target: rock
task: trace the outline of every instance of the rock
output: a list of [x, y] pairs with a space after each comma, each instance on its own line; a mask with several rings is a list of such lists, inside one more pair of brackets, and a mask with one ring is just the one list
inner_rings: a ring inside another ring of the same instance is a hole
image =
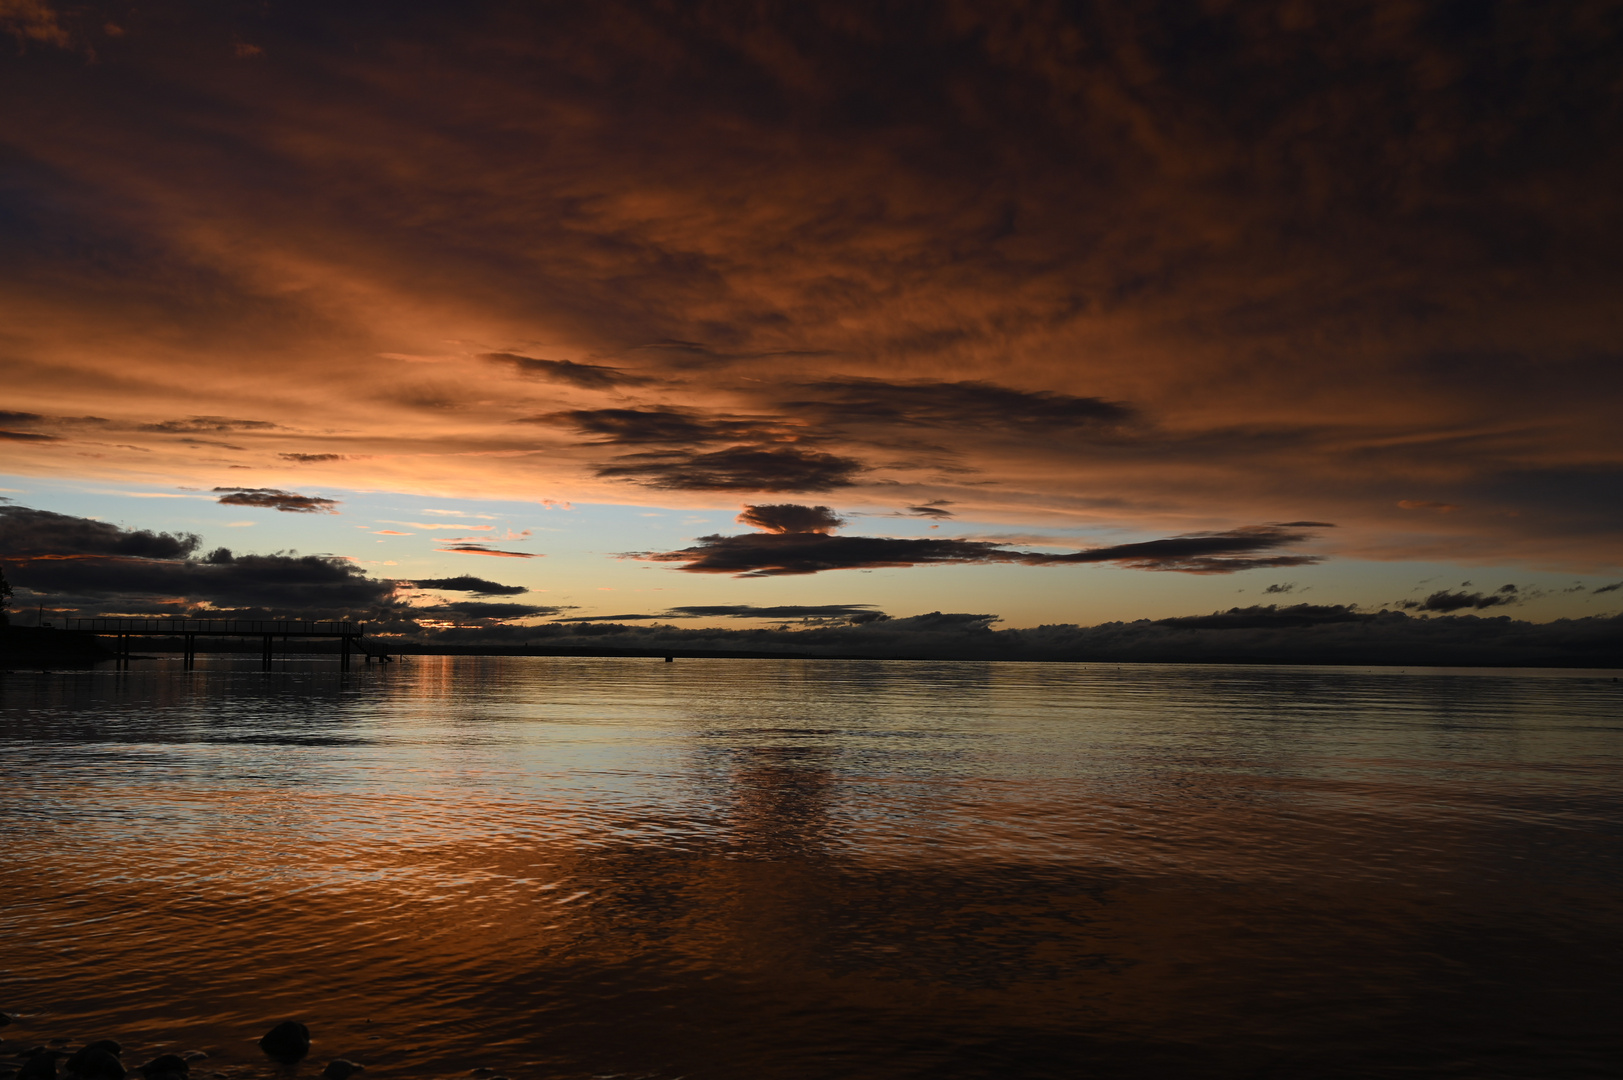
[[189, 1063], [208, 1059], [210, 1055], [204, 1051], [195, 1049], [183, 1052], [180, 1056]]
[[70, 1073], [85, 1080], [124, 1080], [126, 1070], [113, 1052], [106, 1047], [119, 1045], [108, 1039], [85, 1046], [68, 1058], [64, 1068]]
[[97, 1048], [105, 1051], [116, 1057], [121, 1057], [123, 1048], [117, 1041], [109, 1039], [104, 1039], [87, 1044], [87, 1048]]
[[259, 1040], [259, 1045], [266, 1055], [276, 1060], [284, 1062], [294, 1062], [300, 1060], [308, 1054], [311, 1042], [308, 1028], [303, 1024], [295, 1021], [287, 1020], [278, 1024]]
[[148, 1080], [187, 1080], [189, 1073], [189, 1063], [182, 1057], [172, 1054], [163, 1054], [137, 1069]]
[[12, 1023], [14, 1019], [12, 1016], [0, 1010], [0, 1027], [6, 1026]]
[[339, 1058], [329, 1062], [321, 1074], [322, 1080], [347, 1080], [354, 1074], [364, 1070], [365, 1066], [344, 1058]]
[[56, 1074], [55, 1056], [42, 1052], [28, 1058], [18, 1071], [16, 1075], [16, 1080], [55, 1080]]

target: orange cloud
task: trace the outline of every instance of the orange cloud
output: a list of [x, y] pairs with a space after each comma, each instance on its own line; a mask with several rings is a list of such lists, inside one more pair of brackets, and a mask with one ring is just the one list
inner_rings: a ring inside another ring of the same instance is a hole
[[[1378, 559], [1439, 552], [1548, 565], [1617, 565], [1621, 524], [1605, 495], [1623, 478], [1614, 425], [1622, 383], [1615, 319], [1623, 133], [1603, 104], [1613, 65], [1577, 14], [1551, 13], [1533, 44], [1506, 19], [1475, 44], [1437, 37], [1425, 1], [1374, 16], [1353, 6], [1290, 25], [1259, 8], [1194, 12], [1187, 39], [1225, 43], [1195, 65], [1155, 7], [1110, 0], [1084, 29], [1055, 7], [939, 7], [904, 29], [866, 6], [818, 2], [751, 21], [632, 3], [401, 15], [385, 46], [332, 15], [296, 27], [215, 11], [183, 23], [137, 27], [100, 45], [95, 75], [46, 55], [64, 33], [49, 6], [14, 2], [1, 29], [28, 39], [0, 131], [17, 158], [2, 206], [31, 225], [2, 268], [9, 407], [31, 418], [3, 423], [9, 467], [21, 473], [295, 492], [319, 463], [323, 484], [434, 495], [715, 506], [824, 493], [846, 505], [930, 507], [1023, 529], [1105, 525], [1170, 535], [1297, 517], [1338, 521], [1337, 550]], [[1440, 511], [1390, 527], [1391, 505]]]

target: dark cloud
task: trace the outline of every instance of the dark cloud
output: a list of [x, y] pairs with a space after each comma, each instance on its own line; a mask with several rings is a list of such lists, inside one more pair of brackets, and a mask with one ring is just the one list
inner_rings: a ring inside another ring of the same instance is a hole
[[935, 611], [897, 621], [892, 630], [902, 629], [904, 625], [909, 628], [921, 628], [931, 630], [948, 630], [979, 634], [991, 631], [992, 624], [1002, 620], [999, 616], [992, 614], [958, 613]]
[[1623, 588], [1623, 582], [1618, 582], [1597, 588], [1593, 591], [1593, 595], [1599, 595], [1605, 593], [1609, 593]]
[[[896, 567], [945, 563], [1014, 563], [1032, 565], [1111, 563], [1125, 568], [1202, 574], [1227, 573], [1257, 568], [1308, 565], [1322, 557], [1263, 553], [1311, 539], [1311, 534], [1283, 525], [1267, 525], [1060, 553], [1021, 551], [990, 542], [947, 538], [891, 538], [830, 535], [828, 531], [840, 522], [827, 507], [778, 506], [745, 508], [744, 522], [756, 511], [766, 511], [760, 522], [774, 532], [725, 536], [703, 536], [695, 546], [675, 551], [639, 553], [635, 557], [652, 561], [684, 564], [677, 569], [697, 573], [726, 573], [748, 577], [799, 575], [838, 569]], [[784, 527], [801, 511], [818, 528], [801, 532]], [[1298, 522], [1288, 526], [1323, 524]]]
[[237, 419], [217, 416], [196, 416], [188, 418], [138, 425], [136, 430], [160, 433], [185, 434], [283, 430], [281, 425], [266, 421]]
[[1399, 606], [1407, 610], [1445, 613], [1469, 609], [1478, 610], [1519, 603], [1521, 599], [1515, 595], [1515, 586], [1509, 586], [1493, 594], [1457, 592], [1441, 590], [1432, 593], [1422, 601], [1403, 601]]
[[554, 623], [592, 623], [657, 620], [663, 617], [659, 615], [633, 613], [597, 616], [576, 616], [553, 620]]
[[904, 508], [903, 516], [939, 519], [945, 519], [955, 517], [954, 513], [944, 508], [953, 504], [949, 500], [933, 500], [923, 504]]
[[312, 496], [307, 496], [275, 489], [216, 487], [212, 491], [226, 493], [217, 500], [219, 504], [273, 509], [284, 512], [301, 513], [336, 513], [337, 500]]
[[499, 557], [528, 559], [542, 556], [532, 553], [525, 553], [496, 549], [482, 543], [455, 543], [435, 550], [453, 553], [463, 553], [485, 555]]
[[1582, 392], [1614, 399], [1623, 391], [1623, 352], [1602, 351], [1573, 356], [1552, 355], [1541, 350], [1478, 349], [1462, 351], [1437, 351], [1402, 357], [1401, 376], [1437, 392], [1489, 402], [1515, 400], [1527, 407], [1570, 401], [1576, 385], [1584, 387]]
[[634, 347], [639, 350], [661, 352], [679, 357], [678, 363], [688, 366], [704, 366], [707, 361], [722, 360], [727, 359], [701, 342], [677, 340], [662, 340], [645, 343]]
[[0, 425], [21, 425], [30, 430], [18, 430], [8, 427], [0, 428], [0, 440], [19, 442], [47, 442], [62, 441], [59, 436], [30, 429], [42, 422], [57, 424], [82, 425], [98, 425], [107, 423], [102, 418], [49, 416], [27, 411], [0, 410]]
[[1295, 583], [1278, 583], [1270, 584], [1264, 591], [1264, 595], [1273, 594], [1288, 594], [1295, 591], [1296, 587]]
[[[938, 455], [949, 452], [936, 445], [921, 446], [895, 429], [918, 428], [972, 430], [981, 435], [1068, 434], [1114, 431], [1134, 418], [1133, 411], [1117, 403], [1044, 391], [1023, 391], [979, 381], [894, 383], [875, 379], [842, 379], [797, 385], [797, 389], [820, 396], [788, 401], [771, 400], [771, 393], [753, 392], [769, 404], [766, 415], [740, 415], [687, 407], [663, 406], [565, 411], [538, 415], [521, 421], [569, 427], [606, 445], [664, 445], [674, 449], [625, 456], [598, 468], [598, 476], [635, 479], [654, 488], [696, 490], [826, 491], [856, 483], [860, 462], [811, 449], [805, 444], [835, 436], [878, 445], [916, 447]], [[909, 516], [945, 518], [953, 515], [939, 502], [909, 508]], [[732, 447], [700, 454], [697, 449], [730, 442]]]
[[660, 380], [628, 374], [617, 368], [564, 360], [546, 360], [508, 353], [483, 354], [483, 359], [511, 367], [516, 373], [591, 390], [608, 390], [620, 386], [643, 386]]
[[592, 616], [575, 616], [555, 622], [591, 622], [596, 623], [713, 618], [819, 621], [842, 620], [853, 622], [883, 621], [890, 617], [869, 604], [786, 605], [766, 606], [735, 604], [731, 605], [690, 605], [674, 607], [655, 614], [623, 614]]
[[1372, 614], [1361, 613], [1352, 607], [1343, 605], [1316, 605], [1298, 604], [1283, 608], [1274, 605], [1238, 607], [1204, 616], [1177, 617], [1155, 620], [1160, 625], [1176, 627], [1206, 629], [1243, 629], [1307, 627], [1335, 623], [1368, 621], [1378, 617]]
[[347, 460], [346, 456], [335, 453], [281, 453], [277, 456], [284, 460], [299, 463], [315, 463]]
[[730, 536], [712, 535], [701, 537], [695, 546], [674, 551], [641, 553], [635, 557], [657, 562], [680, 563], [679, 570], [694, 573], [725, 573], [743, 577], [761, 577], [810, 574], [837, 569], [900, 567], [937, 563], [1018, 562], [1020, 554], [990, 543], [941, 538], [905, 539], [841, 536], [810, 532], [802, 533], [759, 533]]
[[[268, 619], [348, 619], [366, 621], [395, 632], [432, 634], [436, 625], [449, 621], [463, 627], [490, 627], [520, 619], [550, 616], [567, 609], [559, 607], [463, 600], [419, 608], [403, 604], [396, 597], [397, 582], [372, 578], [353, 561], [329, 555], [237, 554], [222, 546], [197, 558], [198, 537], [124, 529], [104, 522], [16, 506], [0, 506], [0, 551], [6, 552], [6, 572], [23, 602], [42, 605], [58, 616], [120, 615]], [[508, 595], [526, 590], [466, 576], [409, 583], [485, 595]], [[417, 619], [429, 620], [429, 628], [418, 626]]]
[[846, 521], [826, 506], [808, 506], [793, 504], [748, 505], [736, 518], [738, 522], [773, 533], [829, 533], [844, 525]]
[[1175, 571], [1190, 573], [1226, 573], [1250, 569], [1309, 565], [1323, 560], [1318, 556], [1271, 556], [1254, 554], [1309, 540], [1312, 534], [1299, 530], [1305, 527], [1333, 527], [1324, 522], [1293, 522], [1281, 524], [1244, 527], [1217, 533], [1188, 535], [1144, 542], [1110, 546], [1051, 556], [1035, 554], [1024, 560], [1036, 564], [1095, 563], [1110, 562], [1130, 569]]
[[879, 613], [872, 604], [825, 604], [821, 605], [788, 605], [766, 606], [742, 605], [691, 605], [674, 607], [663, 613], [662, 617], [675, 618], [801, 619], [870, 618]]
[[655, 452], [620, 456], [614, 464], [599, 467], [596, 472], [601, 477], [633, 480], [651, 488], [663, 490], [798, 492], [821, 492], [854, 485], [865, 466], [855, 459], [827, 453], [791, 448], [766, 448], [754, 446], [737, 446], [708, 453]]
[[[808, 440], [806, 429], [772, 417], [743, 417], [688, 408], [664, 407], [582, 410], [543, 414], [521, 422], [567, 425], [605, 445], [664, 445], [667, 449], [623, 455], [595, 469], [600, 477], [633, 480], [653, 489], [673, 490], [816, 492], [854, 485], [864, 468], [858, 460], [788, 444]], [[700, 452], [708, 444], [735, 442], [724, 449]]]
[[566, 608], [511, 603], [462, 601], [449, 604], [418, 607], [413, 608], [414, 618], [422, 615], [456, 617], [471, 619], [504, 621], [521, 618], [543, 617], [557, 614]]
[[816, 396], [781, 402], [782, 409], [792, 414], [807, 414], [827, 419], [959, 429], [1003, 430], [1056, 429], [1069, 433], [1113, 430], [1135, 419], [1137, 413], [1126, 405], [1094, 397], [1082, 397], [1047, 391], [1025, 391], [982, 381], [940, 382], [936, 381], [888, 382], [880, 379], [854, 378], [802, 384], [797, 388]]
[[150, 613], [222, 618], [241, 617], [244, 610], [291, 618], [342, 618], [363, 616], [390, 602], [394, 589], [392, 582], [374, 580], [348, 560], [325, 556], [265, 555], [234, 556], [227, 552], [204, 560], [121, 557], [38, 558], [10, 563], [15, 582], [54, 607], [68, 606], [88, 614]]
[[695, 446], [710, 443], [773, 440], [795, 434], [781, 423], [770, 419], [737, 417], [692, 408], [660, 407], [573, 410], [544, 414], [524, 419], [520, 422], [569, 426], [583, 434], [594, 436], [603, 444], [629, 445], [660, 444]]
[[528, 591], [527, 587], [506, 585], [469, 575], [460, 575], [453, 577], [416, 580], [408, 583], [419, 588], [449, 591], [460, 591], [482, 596], [505, 596], [521, 594]]
[[1586, 467], [1530, 469], [1483, 474], [1462, 488], [1464, 503], [1494, 506], [1507, 516], [1541, 523], [1541, 527], [1573, 536], [1606, 537], [1623, 535], [1623, 466], [1609, 464]]
[[9, 557], [34, 557], [48, 559], [63, 559], [81, 556], [124, 556], [154, 559], [180, 559], [194, 552], [201, 542], [197, 535], [185, 533], [175, 534], [127, 529], [105, 522], [13, 505], [0, 507], [0, 554]]

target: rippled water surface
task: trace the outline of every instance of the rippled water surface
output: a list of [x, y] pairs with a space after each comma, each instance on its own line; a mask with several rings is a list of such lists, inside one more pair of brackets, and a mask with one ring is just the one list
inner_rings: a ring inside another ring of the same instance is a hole
[[317, 1039], [305, 1077], [339, 1054], [367, 1063], [369, 1076], [652, 1077], [1612, 1077], [1623, 1060], [1623, 690], [1610, 673], [846, 662], [425, 657], [344, 674], [316, 660], [262, 673], [254, 660], [142, 661], [131, 671], [0, 674], [0, 1009], [15, 1014], [0, 1060], [35, 1042], [116, 1037], [134, 1058], [164, 1050], [207, 1049], [193, 1075], [270, 1076], [252, 1040], [284, 1016], [306, 1021]]

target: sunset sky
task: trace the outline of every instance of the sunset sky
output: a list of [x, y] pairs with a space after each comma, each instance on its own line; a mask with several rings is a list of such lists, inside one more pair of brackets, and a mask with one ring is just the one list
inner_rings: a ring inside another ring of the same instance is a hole
[[[794, 3], [0, 3], [0, 475], [18, 603], [66, 613], [297, 609], [297, 603], [233, 598], [177, 573], [215, 551], [336, 555], [380, 582], [479, 581], [508, 588], [400, 586], [395, 597], [473, 622], [650, 615], [720, 625], [775, 609], [998, 613], [1009, 626], [1169, 617], [1256, 604], [1304, 602], [1549, 619], [1617, 613], [1623, 602], [1623, 381], [1623, 4], [1614, 2]], [[128, 537], [197, 534], [186, 551]], [[72, 578], [75, 558], [108, 572]]]

